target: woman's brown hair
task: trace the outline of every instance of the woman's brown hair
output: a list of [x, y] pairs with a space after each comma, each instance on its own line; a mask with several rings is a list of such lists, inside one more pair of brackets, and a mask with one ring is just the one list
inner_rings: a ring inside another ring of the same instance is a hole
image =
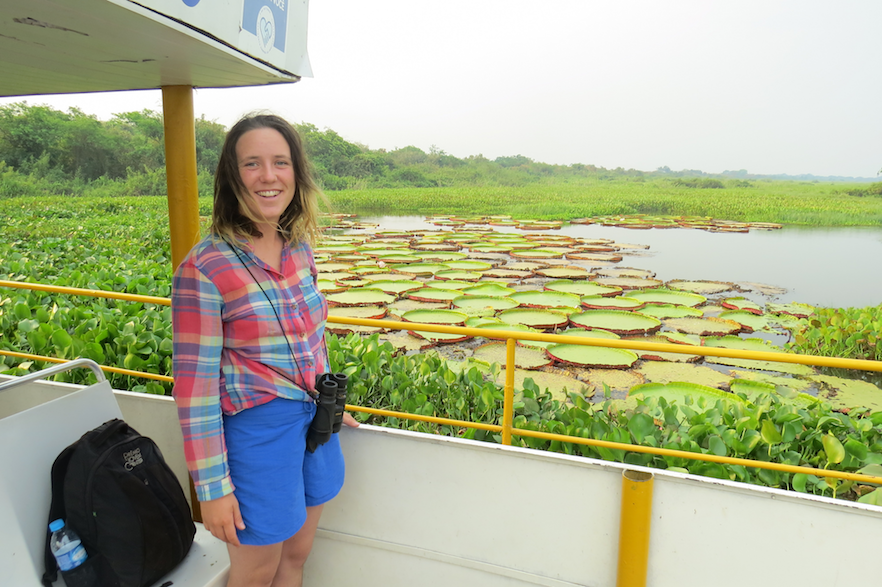
[[249, 241], [263, 235], [256, 226], [266, 220], [255, 216], [248, 205], [249, 196], [241, 180], [236, 149], [239, 139], [246, 133], [252, 130], [267, 128], [275, 130], [283, 136], [290, 149], [295, 182], [294, 198], [279, 219], [278, 230], [287, 243], [305, 241], [314, 246], [318, 233], [318, 197], [322, 198], [327, 206], [327, 201], [315, 182], [298, 133], [287, 121], [275, 115], [267, 114], [252, 114], [240, 119], [228, 132], [223, 145], [215, 177], [211, 233], [233, 243], [244, 239]]

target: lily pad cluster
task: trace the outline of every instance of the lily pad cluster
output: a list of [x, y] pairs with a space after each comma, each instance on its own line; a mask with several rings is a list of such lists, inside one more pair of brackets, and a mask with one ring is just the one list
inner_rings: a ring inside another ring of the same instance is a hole
[[[385, 332], [378, 328], [329, 323], [329, 330], [338, 334], [382, 332], [380, 336], [405, 351], [416, 352], [438, 345], [456, 345], [456, 351], [445, 351], [458, 358], [471, 357], [481, 361], [504, 356], [498, 344], [479, 338], [419, 330], [417, 323], [443, 324], [500, 330], [608, 336], [655, 342], [738, 347], [744, 344], [760, 350], [783, 350], [755, 336], [783, 333], [798, 320], [813, 315], [814, 309], [806, 304], [763, 304], [742, 294], [768, 286], [697, 280], [660, 280], [649, 270], [627, 266], [625, 259], [646, 246], [548, 233], [562, 223], [516, 220], [503, 216], [472, 218], [437, 216], [428, 219], [438, 230], [386, 231], [348, 219], [327, 233], [315, 249], [319, 283], [331, 305], [331, 315], [382, 318], [416, 323], [406, 334]], [[819, 378], [815, 369], [794, 364], [713, 358], [690, 354], [639, 351], [570, 344], [558, 345], [520, 340], [524, 357], [515, 357], [518, 369], [553, 370], [600, 392], [611, 388], [600, 374], [610, 369], [627, 370], [633, 378], [612, 378], [625, 387], [611, 387], [612, 396], [624, 397], [633, 385], [661, 381], [692, 382], [728, 391], [732, 382], [743, 378], [732, 368], [755, 374], [759, 382], [765, 377], [793, 379], [792, 389], [803, 391], [807, 380], [810, 392], [838, 398], [847, 386]], [[669, 219], [673, 225], [694, 228], [704, 219]], [[646, 363], [666, 363], [674, 378], [646, 367]], [[720, 226], [741, 229], [740, 223], [715, 222]], [[656, 217], [640, 217], [641, 221], [657, 223]]]

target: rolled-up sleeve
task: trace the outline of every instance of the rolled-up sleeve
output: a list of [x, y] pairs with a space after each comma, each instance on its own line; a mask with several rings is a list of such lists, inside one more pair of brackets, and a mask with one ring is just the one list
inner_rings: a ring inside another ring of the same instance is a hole
[[187, 465], [194, 482], [197, 498], [201, 501], [216, 499], [235, 491], [229, 473], [224, 436], [220, 392], [221, 363], [224, 341], [223, 313], [224, 299], [215, 285], [189, 257], [180, 266], [174, 276], [172, 295], [174, 395], [184, 440], [184, 449]]

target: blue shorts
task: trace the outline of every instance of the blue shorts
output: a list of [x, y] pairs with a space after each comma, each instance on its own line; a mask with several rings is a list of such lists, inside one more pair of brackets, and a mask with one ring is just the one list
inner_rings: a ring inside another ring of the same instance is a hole
[[310, 453], [305, 449], [307, 431], [317, 408], [312, 402], [276, 398], [268, 403], [244, 410], [235, 415], [222, 417], [231, 477], [246, 529], [236, 531], [241, 544], [265, 545], [283, 542], [298, 532], [306, 520], [306, 507], [321, 505], [336, 496], [342, 487], [344, 478], [344, 463], [337, 433], [333, 434], [330, 441]]

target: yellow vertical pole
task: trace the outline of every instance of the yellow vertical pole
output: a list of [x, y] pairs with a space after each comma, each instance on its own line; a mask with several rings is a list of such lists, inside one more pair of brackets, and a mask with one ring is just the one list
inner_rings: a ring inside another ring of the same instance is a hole
[[[199, 238], [199, 215], [195, 136], [195, 122], [192, 86], [162, 86], [163, 114], [170, 234], [173, 269], [177, 268], [186, 255]], [[189, 480], [193, 519], [201, 522], [201, 510], [192, 479]]]
[[506, 342], [506, 374], [504, 390], [503, 423], [502, 421], [502, 443], [505, 445], [511, 445], [513, 418], [513, 411], [515, 352], [516, 340], [513, 338], [508, 338]]
[[653, 487], [653, 473], [627, 470], [623, 471], [617, 580], [616, 587], [645, 587], [647, 578]]
[[163, 86], [162, 91], [169, 216], [172, 257], [173, 268], [176, 268], [199, 238], [199, 217], [193, 97], [192, 86]]

